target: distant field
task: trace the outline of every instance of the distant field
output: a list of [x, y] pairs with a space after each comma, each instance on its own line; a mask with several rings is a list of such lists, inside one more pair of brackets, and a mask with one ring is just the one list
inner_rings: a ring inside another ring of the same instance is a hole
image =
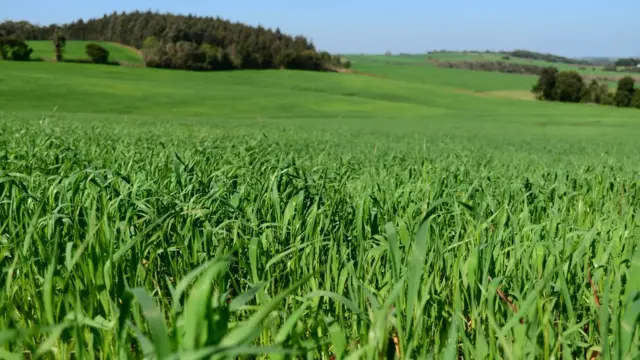
[[453, 89], [463, 89], [481, 92], [486, 91], [512, 90], [516, 91], [523, 90], [527, 91], [537, 82], [537, 77], [529, 75], [506, 74], [491, 72], [451, 69], [442, 69], [429, 62], [426, 56], [363, 56], [353, 55], [348, 57], [352, 60], [354, 70], [368, 74], [396, 80], [414, 83], [427, 84], [434, 86], [441, 86]]
[[[85, 50], [86, 43], [96, 43], [102, 46], [110, 52], [110, 60], [125, 62], [133, 64], [141, 64], [142, 61], [138, 53], [133, 50], [115, 43], [95, 41], [97, 42], [79, 41], [68, 41], [65, 50], [65, 57], [69, 59], [88, 59]], [[29, 46], [34, 50], [32, 57], [36, 58], [40, 57], [44, 59], [53, 59], [54, 55], [53, 46], [51, 41], [28, 41]]]
[[449, 61], [498, 61], [522, 64], [529, 64], [543, 67], [548, 66], [556, 67], [560, 70], [574, 70], [586, 75], [620, 77], [627, 76], [640, 76], [638, 73], [604, 71], [601, 66], [578, 65], [520, 58], [511, 56], [509, 59], [504, 59], [504, 54], [470, 52], [466, 53], [457, 52], [443, 53], [384, 56], [385, 55], [367, 56], [365, 57], [370, 60], [376, 60], [392, 62], [397, 61], [417, 63], [426, 62], [430, 60]]
[[0, 305], [0, 358], [112, 359], [129, 358], [188, 359], [522, 359], [634, 359], [640, 357], [640, 297], [640, 182], [640, 114], [639, 110], [522, 100], [536, 77], [440, 69], [413, 57], [400, 57], [391, 65], [382, 57], [353, 57], [356, 74], [283, 71], [190, 72], [131, 67], [49, 62], [0, 62]]

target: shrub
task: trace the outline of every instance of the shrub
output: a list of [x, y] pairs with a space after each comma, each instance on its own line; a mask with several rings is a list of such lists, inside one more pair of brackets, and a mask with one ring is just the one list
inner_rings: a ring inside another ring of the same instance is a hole
[[617, 67], [615, 65], [611, 64], [607, 65], [605, 65], [602, 69], [603, 71], [612, 72], [617, 72]]
[[0, 58], [7, 60], [22, 61], [28, 61], [33, 51], [24, 41], [12, 38], [0, 38]]
[[66, 45], [66, 37], [58, 30], [56, 30], [52, 38], [53, 43], [54, 47], [54, 51], [55, 59], [59, 62], [63, 60], [63, 55]]
[[200, 47], [200, 51], [202, 54], [204, 65], [205, 70], [227, 70], [232, 68], [232, 65], [226, 55], [224, 50], [213, 45], [204, 43]]
[[634, 95], [634, 90], [635, 80], [628, 76], [619, 80], [617, 89], [615, 97], [615, 105], [619, 107], [630, 107], [632, 99]]
[[[320, 70], [324, 67], [320, 56], [314, 50], [307, 50], [297, 53], [290, 50], [286, 50], [281, 53], [276, 60], [276, 64], [280, 67], [288, 69], [303, 70]], [[336, 63], [334, 59], [331, 63]], [[337, 63], [341, 64], [341, 62]], [[336, 65], [338, 64], [331, 64]]]
[[509, 60], [512, 58], [508, 55], [506, 55], [501, 57], [503, 58], [501, 59], [505, 60]]
[[634, 90], [634, 94], [631, 101], [630, 106], [636, 108], [640, 109], [640, 90], [636, 90], [635, 92]]
[[539, 78], [537, 84], [533, 87], [532, 92], [536, 95], [538, 99], [543, 100], [548, 100], [553, 101], [553, 91], [555, 87], [557, 79], [558, 69], [553, 67], [547, 67], [542, 70]]
[[554, 101], [569, 102], [573, 102], [575, 103], [580, 102], [584, 92], [585, 86], [582, 78], [578, 72], [574, 71], [563, 71], [557, 74], [555, 87], [554, 87], [552, 96]]
[[159, 43], [156, 37], [154, 36], [150, 36], [146, 38], [143, 43], [143, 49], [152, 49], [156, 48], [159, 44]]
[[613, 106], [614, 104], [614, 97], [612, 93], [607, 92], [607, 94], [602, 97], [601, 100], [600, 104], [602, 105], [609, 106]]
[[610, 98], [608, 89], [608, 85], [606, 83], [600, 84], [595, 79], [591, 81], [589, 86], [584, 89], [583, 95], [581, 101], [587, 103], [591, 103], [602, 104], [606, 98]]
[[108, 50], [97, 44], [91, 43], [86, 45], [86, 53], [93, 63], [104, 64], [108, 63], [109, 54]]

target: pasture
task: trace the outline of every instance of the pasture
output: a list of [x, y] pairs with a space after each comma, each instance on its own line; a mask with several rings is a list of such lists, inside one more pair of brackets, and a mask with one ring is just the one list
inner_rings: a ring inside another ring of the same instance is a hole
[[635, 358], [639, 356], [640, 270], [640, 116], [637, 110], [526, 101], [509, 96], [529, 91], [535, 77], [441, 69], [429, 66], [388, 64], [379, 56], [353, 57], [355, 69], [368, 75], [273, 70], [203, 73], [82, 64], [0, 62], [0, 280], [0, 358], [131, 358], [412, 359]]
[[[87, 44], [92, 43], [98, 44], [108, 50], [110, 54], [109, 60], [113, 61], [122, 62], [135, 65], [141, 65], [142, 61], [140, 56], [136, 51], [116, 43], [99, 41], [70, 41], [66, 43], [64, 58], [70, 60], [88, 60], [89, 58], [86, 54], [85, 48]], [[52, 41], [28, 41], [27, 43], [34, 51], [32, 55], [33, 58], [41, 58], [45, 60], [54, 60], [54, 51]]]

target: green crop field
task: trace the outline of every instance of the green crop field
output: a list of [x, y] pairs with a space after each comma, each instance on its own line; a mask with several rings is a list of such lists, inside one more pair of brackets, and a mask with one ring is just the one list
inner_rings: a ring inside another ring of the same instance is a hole
[[[97, 41], [93, 42], [85, 41], [67, 41], [65, 49], [64, 58], [72, 60], [84, 60], [89, 59], [85, 50], [87, 44], [91, 43], [95, 43], [100, 45], [109, 51], [110, 55], [109, 59], [112, 61], [125, 62], [131, 64], [143, 64], [140, 56], [136, 51], [115, 43]], [[32, 57], [37, 58], [41, 58], [47, 60], [52, 60], [54, 57], [54, 51], [52, 41], [27, 41], [28, 45], [34, 50]]]
[[245, 71], [206, 73], [83, 64], [0, 62], [0, 357], [7, 359], [38, 358], [279, 359], [531, 359], [634, 359], [640, 357], [640, 216], [640, 114], [638, 110], [518, 100], [508, 94], [529, 91], [534, 77], [387, 64], [378, 57], [354, 57], [354, 68], [368, 75], [287, 71]]

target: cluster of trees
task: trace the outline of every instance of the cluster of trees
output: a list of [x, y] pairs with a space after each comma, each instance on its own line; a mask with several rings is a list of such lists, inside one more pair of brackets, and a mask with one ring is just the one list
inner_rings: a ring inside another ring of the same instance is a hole
[[310, 49], [300, 51], [275, 49], [271, 52], [254, 51], [251, 47], [234, 45], [226, 49], [207, 43], [198, 44], [194, 42], [185, 41], [171, 42], [164, 42], [152, 36], [145, 40], [142, 51], [145, 64], [149, 67], [196, 70], [201, 71], [243, 69], [266, 69], [279, 68], [320, 71], [342, 68], [350, 68], [351, 64], [348, 60], [340, 56], [333, 56], [326, 52], [319, 53]]
[[0, 36], [9, 36], [20, 39], [42, 40], [49, 39], [58, 31], [65, 35], [68, 40], [88, 40], [116, 42], [143, 50], [146, 65], [155, 67], [206, 70], [289, 68], [313, 70], [328, 70], [351, 65], [344, 58], [323, 53], [318, 53], [311, 41], [302, 36], [292, 36], [284, 34], [278, 29], [274, 30], [231, 22], [220, 18], [176, 15], [165, 13], [135, 11], [130, 13], [114, 13], [85, 21], [80, 20], [64, 25], [37, 26], [26, 22], [5, 22], [0, 24]]
[[516, 74], [524, 74], [539, 75], [543, 69], [542, 67], [528, 64], [521, 64], [499, 61], [434, 61], [439, 67], [455, 69], [462, 69], [482, 71], [489, 71]]
[[630, 77], [626, 77], [619, 80], [617, 90], [614, 94], [610, 93], [606, 83], [600, 83], [593, 79], [590, 84], [586, 85], [584, 80], [578, 72], [574, 71], [560, 71], [553, 67], [543, 68], [537, 83], [531, 91], [541, 100], [579, 103], [578, 102], [599, 104], [604, 105], [614, 105], [620, 107], [631, 107], [640, 108], [640, 89], [635, 89], [635, 80]]
[[640, 63], [640, 58], [621, 58], [616, 60], [615, 65], [617, 67], [637, 67]]

